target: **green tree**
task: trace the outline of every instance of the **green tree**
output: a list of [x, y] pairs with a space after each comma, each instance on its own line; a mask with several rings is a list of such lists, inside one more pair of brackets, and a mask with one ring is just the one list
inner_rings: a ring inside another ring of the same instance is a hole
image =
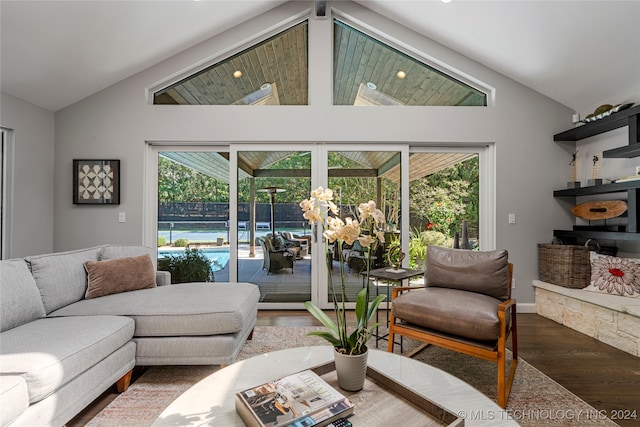
[[441, 232], [449, 236], [460, 230], [462, 220], [466, 220], [471, 225], [477, 224], [478, 220], [479, 186], [479, 169], [478, 156], [470, 159], [428, 176], [413, 181], [410, 188], [410, 207], [413, 214], [422, 224], [429, 224], [426, 228]]
[[202, 201], [206, 202], [219, 201], [229, 201], [229, 187], [227, 183], [207, 175], [163, 157], [159, 155], [158, 164], [158, 202], [193, 202]]

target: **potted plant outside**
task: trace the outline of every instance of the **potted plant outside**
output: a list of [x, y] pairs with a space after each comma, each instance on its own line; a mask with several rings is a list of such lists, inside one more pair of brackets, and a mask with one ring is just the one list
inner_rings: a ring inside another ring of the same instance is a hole
[[[384, 233], [383, 229], [385, 222], [384, 214], [377, 208], [375, 202], [371, 201], [358, 205], [359, 218], [340, 218], [337, 206], [333, 202], [333, 190], [320, 187], [311, 192], [310, 198], [302, 201], [300, 205], [310, 225], [320, 224], [323, 228], [328, 277], [333, 299], [335, 320], [310, 301], [305, 302], [304, 307], [326, 327], [327, 331], [316, 331], [309, 333], [325, 339], [334, 347], [335, 351], [338, 381], [341, 388], [353, 391], [361, 389], [364, 383], [368, 350], [366, 345], [378, 323], [371, 323], [380, 303], [385, 299], [387, 295], [379, 295], [370, 302], [369, 281], [369, 272], [371, 267], [370, 256], [379, 243], [384, 243]], [[343, 251], [343, 244], [351, 245], [357, 240], [365, 250], [366, 286], [357, 294], [355, 311], [356, 323], [350, 332], [347, 325], [346, 306], [345, 265]], [[337, 243], [340, 266], [340, 283], [337, 287], [333, 281], [330, 265], [329, 246]], [[342, 370], [344, 359], [350, 359], [358, 357], [357, 367], [348, 367]], [[348, 376], [356, 372], [359, 378], [353, 379]]]
[[158, 270], [169, 271], [171, 274], [171, 284], [179, 283], [200, 282], [214, 282], [214, 274], [211, 261], [202, 251], [195, 249], [186, 249], [183, 253], [175, 255], [169, 255], [165, 258], [158, 259]]

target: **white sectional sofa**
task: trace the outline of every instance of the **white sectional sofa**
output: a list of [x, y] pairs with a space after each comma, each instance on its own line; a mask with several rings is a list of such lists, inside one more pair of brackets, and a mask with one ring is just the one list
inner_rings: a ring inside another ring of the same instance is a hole
[[[137, 246], [106, 245], [93, 248], [0, 261], [0, 426], [62, 426], [116, 382], [120, 392], [127, 389], [134, 365], [150, 365], [229, 364], [234, 361], [255, 326], [259, 291], [255, 285], [247, 283], [194, 283], [171, 285], [167, 272], [155, 272], [154, 249]], [[140, 289], [125, 288], [136, 282], [138, 276], [143, 283]], [[118, 282], [114, 289], [109, 289], [111, 282]]]

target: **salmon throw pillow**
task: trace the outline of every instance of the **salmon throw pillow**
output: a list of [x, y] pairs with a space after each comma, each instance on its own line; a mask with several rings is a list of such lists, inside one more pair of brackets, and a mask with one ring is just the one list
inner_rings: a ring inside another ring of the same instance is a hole
[[101, 261], [88, 261], [84, 264], [88, 279], [88, 286], [84, 298], [89, 299], [123, 292], [156, 287], [155, 271], [149, 254], [141, 256], [123, 258]]

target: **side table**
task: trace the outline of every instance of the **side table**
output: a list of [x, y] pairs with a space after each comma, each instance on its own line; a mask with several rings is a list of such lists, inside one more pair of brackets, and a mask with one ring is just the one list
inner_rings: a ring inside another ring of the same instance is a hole
[[[381, 268], [370, 270], [368, 274], [370, 279], [389, 281], [391, 286], [397, 284], [401, 285], [404, 281], [408, 282], [411, 278], [424, 275], [425, 271], [416, 269], [403, 268], [396, 270], [390, 267]], [[386, 286], [386, 322], [387, 328], [389, 323], [390, 295], [390, 286]], [[388, 334], [380, 335], [377, 326], [375, 335], [373, 335], [376, 339], [376, 349], [378, 346], [378, 341], [388, 339]], [[365, 271], [360, 273], [363, 277], [363, 287], [369, 285], [366, 283], [367, 272]], [[379, 314], [376, 310], [376, 323], [379, 323]], [[379, 294], [379, 286], [375, 285], [377, 297]], [[402, 345], [402, 336], [400, 344], [402, 353]]]

